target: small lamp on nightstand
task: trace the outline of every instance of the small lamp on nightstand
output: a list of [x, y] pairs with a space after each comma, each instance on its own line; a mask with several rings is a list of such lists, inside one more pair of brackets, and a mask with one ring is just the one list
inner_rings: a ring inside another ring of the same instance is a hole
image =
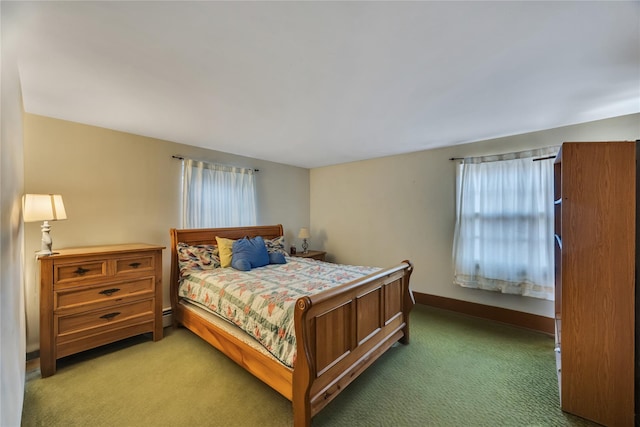
[[44, 221], [41, 227], [42, 235], [41, 250], [35, 254], [44, 256], [52, 254], [52, 240], [49, 234], [51, 227], [47, 221], [54, 221], [67, 219], [66, 213], [61, 195], [45, 194], [26, 194], [23, 198], [23, 218], [25, 222], [29, 222]]
[[307, 239], [311, 238], [310, 237], [310, 234], [308, 228], [301, 228], [298, 235], [298, 238], [303, 239], [302, 247], [303, 251], [304, 254], [308, 253], [308, 246]]

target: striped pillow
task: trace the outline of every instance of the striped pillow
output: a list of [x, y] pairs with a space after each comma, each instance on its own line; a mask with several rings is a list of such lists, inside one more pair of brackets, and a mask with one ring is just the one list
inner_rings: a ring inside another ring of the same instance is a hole
[[177, 246], [179, 268], [181, 274], [188, 270], [205, 270], [219, 268], [220, 266], [220, 260], [217, 246], [213, 245], [189, 245], [180, 242]]
[[286, 256], [288, 255], [285, 246], [285, 241], [284, 236], [282, 236], [272, 239], [264, 239], [265, 244], [268, 253], [281, 253]]

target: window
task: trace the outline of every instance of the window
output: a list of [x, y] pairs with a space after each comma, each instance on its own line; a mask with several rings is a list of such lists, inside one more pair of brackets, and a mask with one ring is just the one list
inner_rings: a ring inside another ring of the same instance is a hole
[[454, 283], [466, 287], [497, 291], [553, 300], [554, 296], [553, 217], [553, 159], [532, 161], [536, 158], [554, 156], [558, 148], [544, 149], [506, 155], [464, 159], [457, 167], [457, 191], [456, 224], [453, 249], [454, 267]]
[[183, 188], [182, 219], [184, 228], [228, 227], [256, 225], [255, 171], [251, 169], [214, 164], [189, 159], [185, 159], [183, 169]]

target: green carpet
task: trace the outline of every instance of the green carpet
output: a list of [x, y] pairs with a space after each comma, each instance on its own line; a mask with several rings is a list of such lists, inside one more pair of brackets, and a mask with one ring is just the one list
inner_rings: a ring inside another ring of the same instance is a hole
[[[411, 344], [394, 346], [318, 415], [313, 420], [313, 427], [328, 426], [589, 426], [596, 425], [560, 411], [552, 338], [544, 335], [423, 306], [416, 306], [411, 316], [412, 326]], [[288, 401], [187, 330], [166, 328], [164, 339], [154, 343], [146, 335], [60, 360], [55, 376], [42, 379], [37, 371], [27, 377], [22, 426], [292, 426], [292, 410]]]

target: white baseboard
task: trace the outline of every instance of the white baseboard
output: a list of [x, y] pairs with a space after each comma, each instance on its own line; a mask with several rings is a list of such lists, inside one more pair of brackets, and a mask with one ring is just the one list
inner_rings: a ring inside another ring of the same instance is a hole
[[162, 319], [163, 327], [167, 327], [172, 325], [172, 311], [169, 307], [169, 309], [165, 309], [163, 310]]

